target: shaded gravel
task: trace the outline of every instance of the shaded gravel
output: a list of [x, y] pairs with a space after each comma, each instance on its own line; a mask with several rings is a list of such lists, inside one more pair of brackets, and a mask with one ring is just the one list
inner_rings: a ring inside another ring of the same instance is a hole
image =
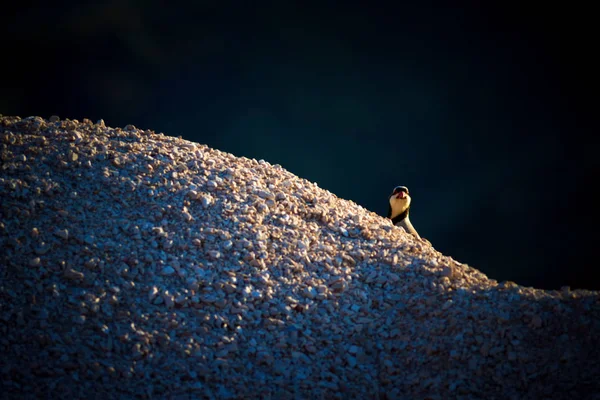
[[0, 398], [262, 398], [283, 399], [358, 398], [410, 399], [483, 398], [600, 398], [600, 293], [580, 290], [545, 291], [488, 279], [483, 273], [437, 252], [427, 241], [415, 239], [382, 217], [267, 162], [240, 158], [199, 144], [128, 126], [123, 129], [106, 127], [102, 121], [1, 117], [0, 122], [0, 355]]

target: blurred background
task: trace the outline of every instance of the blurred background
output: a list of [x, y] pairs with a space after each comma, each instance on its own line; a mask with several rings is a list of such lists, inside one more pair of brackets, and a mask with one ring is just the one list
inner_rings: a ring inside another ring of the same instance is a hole
[[472, 2], [453, 6], [430, 3], [388, 6], [365, 6], [366, 2], [309, 2], [201, 1], [185, 6], [169, 2], [120, 0], [98, 4], [45, 3], [39, 6], [17, 2], [2, 7], [0, 113], [7, 115], [102, 119], [112, 128], [129, 124], [198, 142], [238, 155], [278, 163], [291, 172], [383, 216], [387, 211], [387, 197], [395, 185], [408, 185], [413, 199], [411, 219], [417, 230], [440, 252], [480, 269], [491, 278], [547, 289], [572, 288], [600, 289], [600, 281], [594, 278], [598, 262], [595, 253], [599, 179], [598, 134], [597, 65], [591, 10], [559, 8]]

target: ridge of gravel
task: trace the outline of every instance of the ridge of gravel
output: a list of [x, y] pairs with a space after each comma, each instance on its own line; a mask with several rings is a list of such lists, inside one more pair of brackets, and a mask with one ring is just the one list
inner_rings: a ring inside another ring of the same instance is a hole
[[238, 157], [200, 144], [128, 125], [124, 128], [108, 128], [103, 122], [0, 116], [0, 398], [84, 398], [106, 396], [110, 398], [290, 398], [425, 399], [600, 398], [600, 292], [573, 290], [547, 291], [489, 279], [483, 273], [436, 251], [428, 241], [415, 239], [384, 218], [265, 161]]

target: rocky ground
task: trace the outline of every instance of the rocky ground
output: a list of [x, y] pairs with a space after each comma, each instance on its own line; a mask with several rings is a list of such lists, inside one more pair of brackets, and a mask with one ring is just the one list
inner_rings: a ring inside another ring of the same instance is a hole
[[106, 127], [103, 121], [0, 117], [0, 374], [0, 397], [10, 399], [39, 398], [97, 398], [426, 399], [568, 399], [600, 398], [600, 293], [578, 290], [546, 291], [488, 279], [483, 273], [437, 252], [427, 241], [417, 240], [382, 217], [267, 162], [240, 158], [196, 143], [128, 126], [122, 129]]

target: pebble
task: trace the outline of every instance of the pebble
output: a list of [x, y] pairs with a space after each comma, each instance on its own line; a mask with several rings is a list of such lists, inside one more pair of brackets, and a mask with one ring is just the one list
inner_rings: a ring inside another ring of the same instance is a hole
[[208, 180], [207, 185], [208, 190], [212, 191], [216, 189], [218, 186], [217, 182], [215, 181], [209, 181]]
[[170, 266], [165, 266], [161, 271], [161, 275], [168, 276], [172, 275], [175, 273], [175, 269], [174, 268]]
[[30, 258], [29, 265], [33, 267], [37, 267], [41, 266], [41, 261], [40, 257], [35, 257], [31, 259]]
[[600, 331], [600, 293], [565, 288], [550, 292], [505, 282], [499, 284], [475, 269], [441, 255], [426, 240], [418, 243], [391, 225], [390, 221], [265, 161], [237, 157], [203, 145], [129, 126], [122, 129], [72, 120], [0, 117], [1, 153], [16, 166], [0, 176], [0, 197], [26, 200], [0, 222], [8, 263], [0, 272], [0, 348], [4, 381], [3, 396], [20, 399], [23, 393], [60, 393], [66, 397], [83, 398], [93, 392], [116, 398], [374, 398], [496, 398], [500, 392], [508, 398], [560, 398], [583, 397], [573, 377], [598, 393]]
[[208, 208], [211, 204], [212, 203], [212, 199], [210, 197], [206, 196], [201, 196], [201, 201], [202, 205], [204, 208]]
[[64, 276], [68, 279], [74, 281], [81, 281], [86, 277], [83, 273], [73, 269], [66, 269], [64, 272]]
[[209, 257], [212, 259], [219, 259], [221, 257], [221, 253], [219, 251], [215, 250], [210, 250], [208, 253]]
[[67, 240], [69, 237], [69, 233], [67, 229], [64, 229], [60, 230], [56, 230], [54, 233], [56, 236], [61, 238], [62, 239]]
[[303, 290], [303, 292], [304, 296], [310, 299], [314, 299], [317, 294], [317, 293], [313, 287], [308, 287]]
[[198, 191], [194, 190], [190, 190], [187, 195], [190, 198], [194, 200], [195, 200], [199, 199], [201, 195], [200, 194]]
[[99, 258], [95, 257], [93, 257], [84, 262], [84, 266], [89, 269], [93, 270], [94, 269], [98, 266], [100, 261]]
[[353, 345], [349, 347], [348, 352], [351, 354], [357, 354], [360, 350], [360, 348], [354, 345]]

